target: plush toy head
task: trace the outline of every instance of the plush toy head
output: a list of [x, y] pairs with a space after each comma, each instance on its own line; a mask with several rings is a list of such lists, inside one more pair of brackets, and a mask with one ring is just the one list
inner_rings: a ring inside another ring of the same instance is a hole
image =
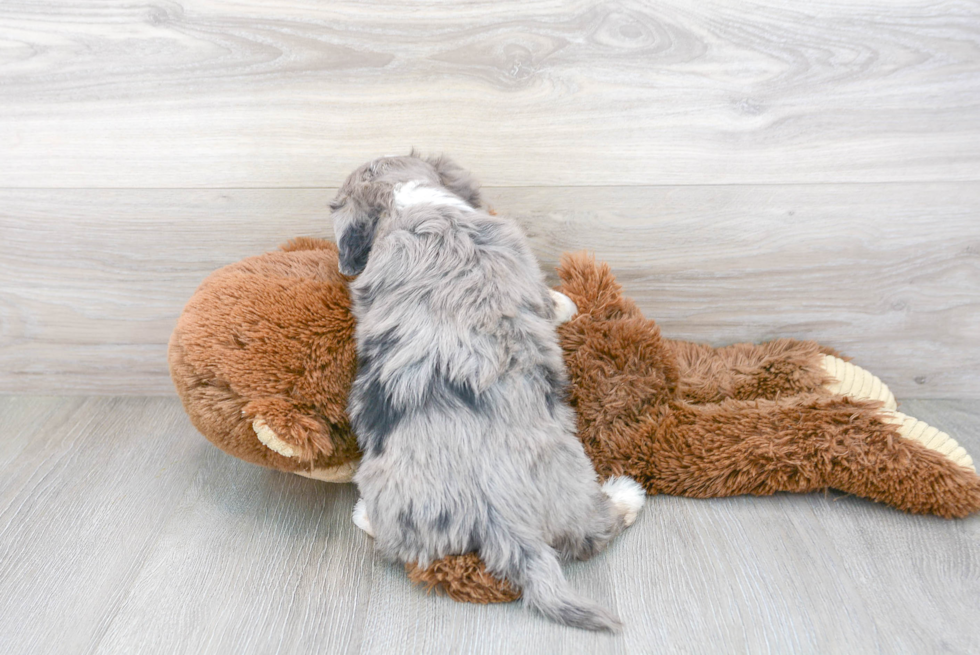
[[354, 328], [345, 278], [339, 273], [337, 249], [331, 242], [299, 238], [278, 251], [250, 258], [216, 271], [203, 282], [185, 308], [170, 341], [169, 358], [172, 378], [192, 422], [210, 441], [228, 453], [255, 464], [332, 481], [349, 481], [359, 453], [346, 416], [347, 394], [356, 371]]

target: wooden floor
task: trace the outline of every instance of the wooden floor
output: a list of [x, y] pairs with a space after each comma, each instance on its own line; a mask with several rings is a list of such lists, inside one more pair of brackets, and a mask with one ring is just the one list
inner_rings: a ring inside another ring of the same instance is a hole
[[[656, 652], [893, 653], [980, 653], [980, 515], [960, 522], [910, 515], [839, 493], [704, 500], [652, 496], [636, 524], [594, 561], [565, 567], [574, 585], [619, 613], [626, 626], [621, 636], [598, 635], [557, 626], [518, 605], [475, 606], [459, 604], [412, 587], [400, 568], [378, 559], [369, 540], [349, 519], [355, 496], [353, 485], [333, 485], [254, 467], [221, 453], [195, 432], [175, 399], [126, 397], [8, 397], [0, 400], [0, 638], [3, 653], [191, 653], [652, 653]], [[975, 455], [980, 452], [980, 402], [930, 400], [904, 403], [903, 410], [949, 431]]]

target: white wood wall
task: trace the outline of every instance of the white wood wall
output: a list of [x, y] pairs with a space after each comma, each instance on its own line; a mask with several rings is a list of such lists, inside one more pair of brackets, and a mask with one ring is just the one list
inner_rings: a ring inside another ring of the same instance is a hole
[[591, 249], [614, 265], [627, 289], [670, 336], [720, 344], [788, 336], [815, 339], [844, 350], [885, 379], [900, 397], [980, 397], [980, 3], [885, 0], [827, 2], [576, 2], [492, 0], [469, 2], [191, 0], [184, 2], [4, 0], [0, 13], [0, 391], [68, 393], [170, 393], [164, 346], [183, 303], [208, 271], [302, 234], [330, 236], [326, 203], [347, 172], [370, 157], [417, 148], [451, 154], [483, 180], [491, 205], [522, 220], [549, 269], [563, 250]]

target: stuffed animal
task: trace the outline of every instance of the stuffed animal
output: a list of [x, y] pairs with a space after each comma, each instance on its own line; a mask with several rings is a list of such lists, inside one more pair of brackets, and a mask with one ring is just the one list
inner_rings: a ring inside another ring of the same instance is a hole
[[[897, 412], [893, 396], [879, 379], [817, 343], [784, 339], [760, 345], [741, 344], [715, 349], [705, 345], [667, 340], [622, 292], [609, 267], [584, 254], [566, 255], [559, 266], [560, 291], [576, 302], [579, 314], [558, 328], [570, 381], [569, 400], [577, 412], [580, 437], [600, 476], [627, 475], [641, 483], [649, 494], [673, 494], [701, 498], [836, 489], [916, 513], [962, 518], [980, 509], [980, 479], [968, 454], [947, 434]], [[279, 251], [252, 257], [216, 271], [204, 281], [184, 309], [169, 343], [169, 362], [174, 383], [194, 426], [223, 451], [255, 464], [331, 482], [348, 482], [356, 469], [358, 449], [344, 410], [357, 363], [346, 278], [338, 272], [337, 249], [331, 242], [305, 238], [289, 242]], [[461, 602], [497, 602], [517, 599], [519, 591], [489, 575], [475, 554], [447, 557], [424, 569], [408, 565], [410, 579], [442, 590]]]

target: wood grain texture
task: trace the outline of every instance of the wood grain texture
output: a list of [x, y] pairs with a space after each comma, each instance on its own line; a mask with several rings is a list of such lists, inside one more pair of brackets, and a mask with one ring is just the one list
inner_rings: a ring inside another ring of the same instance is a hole
[[106, 191], [76, 190], [72, 191], [0, 191], [0, 241], [8, 247], [0, 258], [0, 379], [0, 390], [11, 392], [24, 391], [90, 393], [172, 393], [166, 365], [166, 342], [183, 306], [207, 274], [225, 264], [272, 249], [295, 235], [314, 233], [326, 223], [324, 191]]
[[[487, 201], [499, 211], [515, 217], [527, 230], [544, 269], [551, 270], [563, 252], [589, 248], [611, 264], [629, 295], [673, 338], [721, 344], [787, 337], [814, 339], [847, 352], [884, 380], [901, 397], [980, 397], [980, 185], [969, 183], [910, 184], [486, 189]], [[0, 260], [0, 392], [171, 394], [165, 354], [167, 339], [182, 308], [204, 276], [222, 265], [271, 249], [297, 234], [331, 236], [325, 208], [334, 190], [0, 190], [0, 241], [7, 246]]]
[[465, 3], [371, 1], [266, 3], [259, 0], [186, 0], [135, 4], [114, 0], [80, 3], [14, 0], [0, 6], [0, 187], [307, 187], [333, 184], [366, 158], [415, 147], [453, 152], [490, 185], [546, 186], [979, 180], [980, 168], [980, 9], [974, 2], [860, 0], [856, 2], [640, 2], [485, 1]]
[[34, 425], [24, 425], [17, 439], [25, 444], [16, 457], [2, 461], [0, 472], [0, 642], [9, 653], [89, 652], [107, 628], [107, 619], [113, 616], [161, 529], [198, 469], [206, 446], [190, 428], [180, 406], [169, 399], [62, 399], [55, 405], [30, 399], [1, 398], [0, 416], [6, 436], [9, 414], [34, 414]]
[[[350, 524], [355, 491], [352, 485], [331, 485], [254, 467], [218, 452], [193, 430], [175, 398], [62, 398], [0, 397], [0, 449], [0, 641], [4, 651], [21, 655], [56, 653], [477, 653], [795, 652], [977, 652], [980, 647], [976, 610], [980, 602], [980, 516], [951, 521], [902, 514], [887, 507], [838, 493], [702, 500], [651, 496], [637, 523], [594, 560], [564, 567], [573, 585], [619, 613], [626, 626], [621, 636], [591, 634], [557, 626], [517, 605], [462, 605], [411, 586], [400, 568], [376, 557], [369, 539]], [[901, 409], [949, 432], [976, 456], [980, 451], [980, 402], [919, 400], [905, 403]]]
[[171, 653], [338, 653], [359, 651], [371, 591], [373, 550], [370, 542], [349, 519], [356, 496], [354, 485], [333, 485], [259, 468], [234, 459], [209, 446], [198, 473], [150, 550], [126, 597], [110, 621], [94, 653], [164, 652]]

